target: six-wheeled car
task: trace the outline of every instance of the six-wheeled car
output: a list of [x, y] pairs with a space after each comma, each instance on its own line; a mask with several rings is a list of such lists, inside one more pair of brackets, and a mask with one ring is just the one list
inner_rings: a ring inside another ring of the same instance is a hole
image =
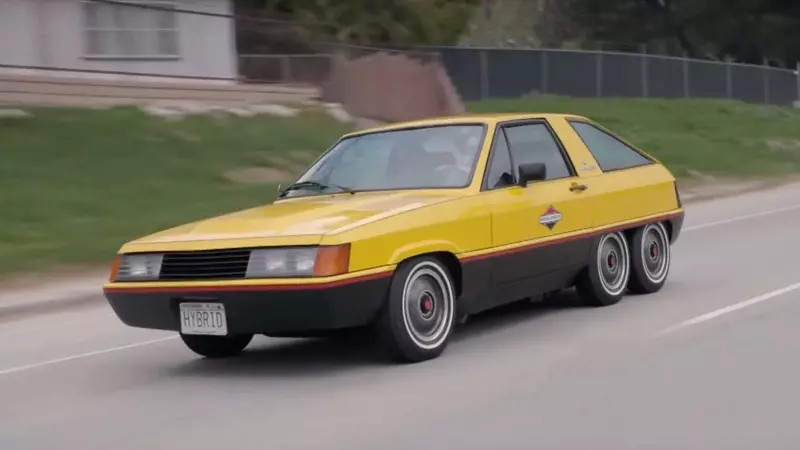
[[399, 360], [413, 362], [437, 357], [445, 348], [457, 319], [518, 300], [532, 298], [574, 286], [587, 306], [614, 305], [628, 292], [653, 293], [665, 285], [671, 262], [671, 244], [678, 238], [684, 215], [674, 177], [658, 160], [587, 118], [570, 115], [508, 114], [447, 117], [389, 125], [344, 135], [270, 204], [172, 228], [125, 244], [118, 252], [104, 293], [115, 313], [128, 326], [177, 331], [190, 350], [207, 357], [225, 357], [240, 353], [257, 333], [269, 336], [312, 336], [354, 328], [374, 328], [385, 346]]

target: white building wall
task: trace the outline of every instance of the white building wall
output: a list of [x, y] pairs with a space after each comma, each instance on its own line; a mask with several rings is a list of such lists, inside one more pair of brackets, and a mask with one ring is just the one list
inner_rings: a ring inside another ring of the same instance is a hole
[[0, 64], [33, 65], [38, 64], [40, 36], [36, 31], [38, 3], [36, 0], [0, 0]]
[[[0, 0], [0, 64], [12, 64], [88, 70], [116, 71], [168, 75], [226, 78], [235, 78], [238, 72], [233, 20], [225, 18], [185, 14], [177, 14], [178, 42], [179, 57], [175, 58], [150, 59], [146, 58], [109, 58], [87, 57], [86, 52], [82, 0]], [[178, 9], [227, 14], [232, 14], [232, 0], [181, 0], [173, 3]]]

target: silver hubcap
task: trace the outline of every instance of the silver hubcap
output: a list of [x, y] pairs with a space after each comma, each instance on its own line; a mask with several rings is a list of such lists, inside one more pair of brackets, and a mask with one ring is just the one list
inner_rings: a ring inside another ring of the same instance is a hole
[[602, 237], [599, 248], [597, 264], [601, 282], [605, 290], [612, 295], [617, 295], [623, 291], [627, 284], [629, 272], [629, 265], [627, 244], [624, 239], [616, 233]]
[[641, 252], [641, 256], [646, 275], [649, 280], [654, 283], [661, 283], [665, 278], [669, 267], [670, 251], [669, 242], [665, 230], [661, 224], [654, 224], [646, 227], [643, 233]]
[[407, 333], [419, 347], [427, 349], [435, 348], [442, 344], [446, 338], [452, 325], [454, 296], [452, 288], [443, 270], [435, 264], [428, 262], [423, 262], [416, 266], [411, 272], [405, 283], [403, 293], [403, 318]]

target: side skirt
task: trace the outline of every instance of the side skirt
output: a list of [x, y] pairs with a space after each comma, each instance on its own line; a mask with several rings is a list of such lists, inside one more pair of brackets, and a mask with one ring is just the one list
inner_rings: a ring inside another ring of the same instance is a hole
[[465, 314], [475, 314], [521, 300], [528, 298], [534, 298], [550, 292], [570, 287], [574, 284], [576, 278], [585, 265], [555, 271], [524, 279], [488, 287], [481, 295], [476, 295], [471, 298], [465, 298], [463, 306]]

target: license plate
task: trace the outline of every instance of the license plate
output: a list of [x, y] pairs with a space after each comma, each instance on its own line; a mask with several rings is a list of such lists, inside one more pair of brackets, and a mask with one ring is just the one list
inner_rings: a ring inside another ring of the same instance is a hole
[[184, 334], [197, 335], [217, 335], [222, 336], [227, 335], [227, 323], [225, 310], [223, 305], [219, 303], [180, 303], [181, 332]]

